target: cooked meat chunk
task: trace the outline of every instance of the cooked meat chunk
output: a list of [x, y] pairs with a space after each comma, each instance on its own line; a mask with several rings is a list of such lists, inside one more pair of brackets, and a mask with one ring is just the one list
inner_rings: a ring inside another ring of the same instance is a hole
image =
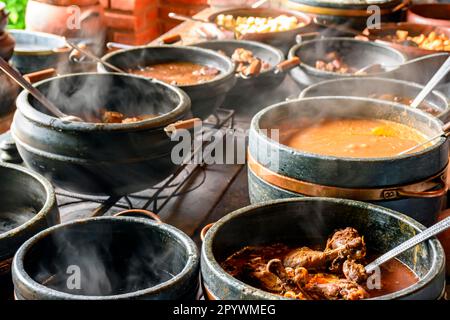
[[103, 113], [102, 122], [105, 123], [122, 123], [123, 118], [125, 117], [122, 113], [113, 111], [107, 111]]
[[359, 260], [365, 257], [366, 253], [366, 246], [363, 237], [359, 235], [358, 231], [353, 228], [348, 227], [341, 230], [336, 231], [330, 239], [328, 239], [326, 247], [325, 252], [330, 251], [334, 249], [339, 249], [346, 248], [346, 254], [355, 260]]
[[335, 276], [324, 274], [315, 274], [311, 279], [305, 286], [305, 290], [316, 299], [339, 300], [337, 299], [352, 300], [356, 300], [368, 298], [369, 296], [366, 290], [361, 286], [354, 282], [344, 279], [340, 279]]
[[343, 273], [348, 280], [353, 281], [357, 283], [361, 283], [366, 280], [367, 280], [367, 274], [365, 269], [363, 265], [355, 262], [354, 260], [349, 259], [344, 262], [343, 267], [342, 269]]
[[250, 64], [255, 58], [252, 52], [248, 50], [241, 48], [237, 48], [232, 55], [232, 57], [231, 57], [234, 62], [241, 63], [245, 63]]

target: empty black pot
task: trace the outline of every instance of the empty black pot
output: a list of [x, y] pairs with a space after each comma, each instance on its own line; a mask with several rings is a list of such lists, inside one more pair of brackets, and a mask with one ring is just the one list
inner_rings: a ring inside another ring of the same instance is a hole
[[11, 265], [12, 259], [16, 251], [24, 242], [37, 233], [60, 222], [55, 195], [52, 187], [48, 181], [40, 175], [20, 166], [8, 164], [0, 162], [0, 191], [2, 204], [0, 207], [0, 297], [7, 296], [12, 293], [11, 270]]
[[130, 217], [102, 217], [71, 222], [47, 229], [26, 242], [18, 251], [13, 261], [13, 278], [16, 298], [20, 300], [62, 299], [67, 300], [122, 300], [126, 299], [189, 300], [194, 299], [198, 290], [199, 255], [196, 246], [188, 236], [179, 230], [166, 224], [142, 218]]

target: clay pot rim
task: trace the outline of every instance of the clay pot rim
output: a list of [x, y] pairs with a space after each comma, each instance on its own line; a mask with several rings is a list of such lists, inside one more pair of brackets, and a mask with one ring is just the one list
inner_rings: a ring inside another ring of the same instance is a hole
[[138, 79], [147, 82], [149, 86], [156, 85], [164, 87], [176, 94], [179, 99], [178, 105], [174, 107], [171, 111], [157, 117], [132, 123], [124, 124], [112, 123], [114, 124], [64, 121], [54, 116], [42, 112], [33, 107], [29, 101], [30, 94], [26, 91], [22, 91], [17, 98], [17, 109], [26, 117], [32, 121], [43, 125], [64, 130], [69, 130], [89, 132], [102, 131], [118, 131], [141, 130], [156, 129], [175, 122], [190, 111], [190, 99], [186, 93], [180, 89], [158, 80], [130, 74], [86, 72], [84, 73], [76, 73], [53, 77], [36, 83], [36, 87], [43, 84], [48, 83], [54, 80], [65, 78], [85, 76], [112, 77], [117, 76]]
[[[168, 224], [159, 222], [145, 218], [104, 216], [104, 217], [81, 219], [53, 226], [40, 232], [25, 242], [16, 253], [13, 259], [12, 266], [13, 277], [15, 282], [19, 280], [22, 285], [27, 283], [27, 289], [32, 290], [33, 294], [38, 294], [42, 297], [52, 296], [58, 299], [83, 300], [110, 300], [131, 299], [150, 294], [157, 294], [165, 289], [169, 289], [184, 279], [188, 279], [194, 271], [196, 273], [196, 267], [199, 263], [200, 259], [200, 255], [194, 242], [182, 231]], [[167, 232], [173, 236], [176, 242], [186, 250], [187, 259], [183, 268], [180, 272], [170, 279], [152, 287], [126, 293], [114, 295], [96, 296], [70, 294], [50, 288], [35, 281], [26, 271], [23, 263], [25, 257], [33, 246], [43, 238], [50, 236], [55, 231], [77, 225], [91, 223], [100, 223], [103, 221], [114, 223], [145, 224], [150, 228], [156, 228], [163, 232]]]
[[[385, 50], [397, 55], [398, 58], [402, 60], [394, 69], [388, 71], [384, 71], [375, 73], [356, 75], [352, 73], [346, 73], [342, 74], [340, 73], [316, 69], [313, 65], [307, 64], [301, 61], [298, 68], [302, 68], [306, 69], [309, 74], [315, 75], [319, 77], [328, 76], [332, 76], [336, 77], [343, 78], [357, 77], [362, 79], [367, 77], [380, 76], [391, 73], [397, 70], [408, 60], [405, 54], [395, 48], [392, 47], [383, 43], [370, 41], [361, 40], [350, 37], [329, 37], [327, 38], [322, 38], [310, 40], [294, 45], [289, 51], [288, 55], [288, 59], [298, 56], [297, 52], [303, 49], [306, 45], [310, 45], [312, 43], [318, 43], [320, 44], [328, 42], [352, 42], [356, 44], [365, 45], [369, 47], [377, 47]], [[294, 67], [291, 71], [296, 69]]]
[[18, 41], [14, 38], [14, 34], [32, 34], [40, 36], [43, 36], [47, 38], [51, 38], [60, 42], [61, 45], [52, 49], [36, 50], [22, 50], [15, 48], [14, 50], [14, 54], [23, 56], [30, 55], [42, 55], [57, 54], [54, 49], [58, 49], [66, 47], [64, 37], [49, 33], [37, 31], [24, 30], [16, 29], [8, 29], [8, 33], [15, 39], [17, 45]]
[[[399, 156], [374, 158], [362, 158], [340, 157], [317, 154], [306, 152], [290, 147], [274, 140], [267, 136], [259, 126], [260, 119], [267, 113], [276, 108], [286, 106], [295, 102], [312, 101], [320, 102], [322, 100], [348, 100], [365, 102], [369, 102], [375, 104], [382, 104], [404, 108], [414, 113], [418, 113], [426, 116], [429, 122], [434, 122], [442, 127], [443, 125], [442, 121], [429, 114], [422, 110], [409, 108], [407, 106], [394, 102], [381, 100], [370, 98], [348, 96], [320, 96], [318, 97], [314, 97], [300, 98], [278, 103], [265, 108], [258, 112], [252, 119], [250, 129], [256, 132], [257, 136], [262, 139], [267, 143], [292, 154], [308, 158], [316, 158], [329, 161], [341, 161], [359, 163], [377, 163], [388, 162], [394, 160], [403, 160], [409, 158], [414, 158], [418, 156], [421, 156], [435, 149], [439, 149], [447, 140], [447, 138], [436, 139], [436, 142], [430, 146], [418, 152], [416, 152]], [[442, 128], [440, 133], [443, 133]]]
[[[215, 258], [213, 251], [213, 238], [221, 227], [236, 217], [253, 214], [253, 210], [265, 206], [271, 206], [275, 207], [279, 204], [285, 204], [299, 202], [314, 202], [318, 203], [326, 201], [372, 211], [391, 216], [419, 231], [425, 230], [424, 226], [415, 220], [399, 212], [387, 208], [364, 202], [354, 200], [333, 198], [317, 197], [305, 197], [301, 198], [295, 198], [272, 200], [247, 206], [229, 213], [214, 224], [206, 234], [202, 247], [202, 262], [209, 265], [209, 269], [218, 277], [228, 284], [245, 292], [250, 292], [254, 297], [266, 299], [293, 300], [291, 299], [282, 297], [251, 286], [231, 276], [221, 267], [219, 262]], [[445, 271], [444, 251], [442, 246], [435, 236], [424, 242], [430, 245], [434, 258], [434, 262], [431, 266], [429, 271], [426, 275], [411, 286], [395, 292], [381, 296], [367, 299], [368, 300], [385, 300], [400, 299], [407, 295], [411, 294], [418, 291], [424, 286], [435, 278], [441, 273]]]
[[[298, 97], [299, 98], [318, 97], [316, 96], [308, 96], [309, 92], [315, 89], [319, 88], [323, 85], [344, 82], [350, 82], [355, 81], [361, 79], [358, 77], [348, 77], [350, 78], [335, 79], [331, 79], [318, 82], [311, 85], [303, 89]], [[415, 82], [409, 81], [390, 78], [376, 77], [368, 77], [363, 80], [366, 81], [379, 81], [386, 82], [386, 84], [391, 83], [412, 87], [416, 88], [420, 90], [425, 86]], [[437, 118], [441, 117], [450, 113], [450, 106], [447, 101], [445, 94], [440, 91], [435, 89], [436, 90], [431, 91], [429, 95], [434, 95], [440, 99], [444, 103], [445, 101], [445, 106], [437, 116]], [[381, 99], [379, 100], [386, 101]], [[427, 99], [423, 100], [426, 101]]]
[[[192, 46], [183, 46], [161, 45], [153, 46], [155, 45], [141, 45], [143, 46], [138, 46], [128, 49], [119, 50], [109, 53], [100, 58], [104, 61], [109, 62], [112, 57], [119, 55], [125, 55], [130, 52], [137, 51], [143, 51], [150, 50], [148, 51], [169, 50], [181, 50], [186, 51], [186, 54], [200, 52], [212, 56], [227, 63], [227, 70], [223, 71], [216, 77], [208, 81], [203, 82], [189, 85], [176, 85], [175, 87], [177, 88], [190, 90], [195, 88], [197, 89], [201, 89], [208, 85], [215, 85], [227, 81], [231, 78], [235, 78], [235, 65], [231, 58], [225, 56], [213, 50]], [[111, 73], [105, 66], [99, 63], [98, 68], [99, 72], [107, 71], [105, 73]], [[152, 79], [148, 77], [144, 78]]]
[[40, 210], [29, 220], [13, 229], [9, 230], [4, 233], [0, 233], [0, 240], [5, 239], [11, 236], [22, 232], [31, 226], [39, 220], [44, 218], [52, 209], [56, 204], [56, 198], [55, 193], [53, 187], [48, 180], [41, 175], [27, 168], [18, 165], [0, 162], [0, 167], [5, 168], [11, 170], [20, 172], [20, 174], [24, 174], [33, 179], [43, 186], [45, 193], [45, 200], [44, 204]]

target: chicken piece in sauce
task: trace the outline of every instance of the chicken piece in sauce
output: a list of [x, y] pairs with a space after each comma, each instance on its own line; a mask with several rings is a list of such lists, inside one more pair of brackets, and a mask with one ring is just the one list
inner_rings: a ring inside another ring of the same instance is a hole
[[356, 300], [368, 298], [369, 294], [361, 283], [368, 278], [362, 263], [366, 255], [366, 247], [363, 239], [353, 227], [336, 231], [328, 240], [324, 251], [314, 250], [307, 247], [291, 248], [283, 244], [277, 244], [259, 247], [246, 247], [227, 258], [221, 265], [229, 274], [247, 283], [263, 290], [289, 298], [305, 300], [336, 300], [340, 299], [349, 300]]

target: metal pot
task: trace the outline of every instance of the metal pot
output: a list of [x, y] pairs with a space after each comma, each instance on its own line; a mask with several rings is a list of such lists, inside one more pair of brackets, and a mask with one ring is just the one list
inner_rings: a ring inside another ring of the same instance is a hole
[[0, 298], [12, 293], [11, 272], [11, 265], [12, 259], [16, 251], [24, 242], [37, 233], [49, 227], [59, 223], [59, 214], [53, 189], [49, 182], [42, 176], [20, 166], [7, 164], [0, 161], [0, 193], [2, 196], [2, 205], [0, 211]]
[[[198, 289], [199, 255], [195, 244], [187, 235], [172, 226], [156, 221], [134, 217], [103, 217], [75, 221], [47, 229], [29, 240], [19, 249], [13, 260], [13, 279], [16, 298], [20, 300], [52, 300], [56, 299], [73, 300], [121, 300], [130, 299], [163, 300], [194, 300]], [[79, 283], [74, 282], [72, 286], [68, 285], [73, 275], [79, 275]], [[70, 269], [79, 273], [70, 273]]]
[[296, 34], [307, 32], [311, 29], [311, 17], [301, 12], [269, 8], [233, 8], [221, 11], [217, 11], [208, 17], [208, 21], [215, 22], [217, 18], [220, 14], [229, 15], [236, 17], [240, 16], [245, 17], [251, 16], [256, 17], [276, 17], [282, 15], [292, 16], [296, 17], [298, 21], [302, 22], [305, 25], [294, 29], [286, 31], [259, 33], [249, 33], [242, 36], [240, 40], [251, 40], [265, 43], [280, 49], [285, 53], [287, 53], [289, 49], [295, 42]]
[[21, 156], [28, 166], [49, 178], [55, 185], [71, 191], [90, 194], [124, 195], [148, 188], [161, 181], [174, 171], [177, 165], [171, 161], [171, 150], [176, 142], [170, 139], [164, 129], [170, 124], [186, 118], [189, 114], [190, 101], [187, 95], [179, 89], [158, 81], [132, 75], [115, 74], [81, 73], [57, 77], [39, 82], [35, 85], [65, 113], [75, 115], [83, 118], [91, 116], [103, 108], [112, 111], [118, 111], [130, 116], [146, 114], [161, 114], [155, 118], [129, 124], [106, 124], [62, 121], [52, 116], [25, 91], [20, 94], [17, 101], [18, 110], [15, 116], [11, 131]]
[[[351, 78], [328, 80], [311, 85], [302, 91], [299, 97], [336, 96], [347, 96], [368, 97], [374, 94], [376, 95], [389, 94], [400, 97], [413, 98], [417, 96], [424, 86], [411, 82], [393, 79], [375, 78], [365, 78], [363, 85], [359, 77], [351, 77]], [[442, 93], [435, 90], [426, 97], [425, 102], [429, 105], [434, 107], [440, 113], [436, 116], [444, 122], [450, 121], [450, 108], [446, 96]]]
[[[191, 85], [183, 85], [177, 86], [188, 94], [191, 100], [191, 109], [194, 116], [204, 119], [215, 112], [222, 104], [225, 99], [226, 95], [236, 83], [236, 79], [234, 75], [234, 64], [229, 58], [211, 50], [193, 47], [163, 45], [165, 46], [144, 46], [123, 50], [116, 51], [105, 55], [102, 59], [107, 62], [124, 70], [137, 68], [139, 66], [147, 66], [152, 64], [175, 61], [186, 61], [210, 66], [220, 70], [221, 74], [212, 80], [203, 83]], [[110, 71], [101, 64], [97, 64], [99, 72], [103, 72]]]
[[[406, 61], [406, 57], [399, 51], [383, 44], [349, 38], [341, 38], [329, 37], [331, 38], [315, 39], [298, 44], [291, 48], [288, 57], [291, 58], [296, 56], [300, 58], [301, 62], [300, 66], [293, 69], [290, 72], [291, 77], [301, 86], [308, 86], [317, 82], [333, 79], [352, 77], [356, 75], [324, 71], [315, 68], [316, 60], [321, 59], [329, 52], [335, 51], [352, 67], [359, 69], [372, 64], [379, 64], [388, 66], [395, 65], [399, 66]], [[398, 67], [393, 70], [357, 76], [361, 79], [371, 76], [384, 77], [390, 77]]]
[[[230, 255], [246, 246], [279, 243], [294, 244], [322, 244], [326, 242], [327, 237], [337, 229], [350, 226], [356, 228], [364, 237], [369, 252], [381, 253], [386, 252], [421, 231], [424, 227], [412, 219], [395, 211], [369, 204], [350, 200], [323, 198], [303, 198], [268, 202], [243, 208], [233, 212], [220, 219], [206, 234], [202, 248], [201, 270], [204, 288], [209, 299], [282, 299], [282, 297], [254, 288], [230, 276], [219, 264]], [[420, 280], [411, 287], [373, 299], [439, 299], [445, 290], [445, 259], [442, 247], [436, 238], [432, 238], [399, 256], [399, 260], [415, 272]]]
[[386, 101], [355, 97], [312, 97], [280, 103], [266, 108], [258, 113], [252, 120], [249, 137], [249, 186], [250, 198], [253, 203], [273, 199], [300, 196], [324, 196], [366, 201], [375, 203], [407, 214], [425, 225], [429, 225], [435, 222], [446, 194], [445, 175], [448, 162], [448, 144], [445, 138], [438, 139], [432, 146], [418, 152], [401, 156], [382, 158], [350, 158], [327, 156], [303, 152], [284, 145], [268, 137], [268, 129], [298, 129], [300, 121], [312, 121], [329, 117], [385, 119], [405, 124], [422, 132], [429, 137], [442, 133], [442, 122], [427, 113], [399, 104]]
[[18, 30], [9, 30], [9, 32], [16, 41], [16, 45], [12, 59], [13, 64], [22, 74], [29, 73], [49, 68], [56, 68], [59, 63], [67, 61], [70, 49], [66, 47], [64, 38], [56, 35], [45, 33], [32, 31]]

